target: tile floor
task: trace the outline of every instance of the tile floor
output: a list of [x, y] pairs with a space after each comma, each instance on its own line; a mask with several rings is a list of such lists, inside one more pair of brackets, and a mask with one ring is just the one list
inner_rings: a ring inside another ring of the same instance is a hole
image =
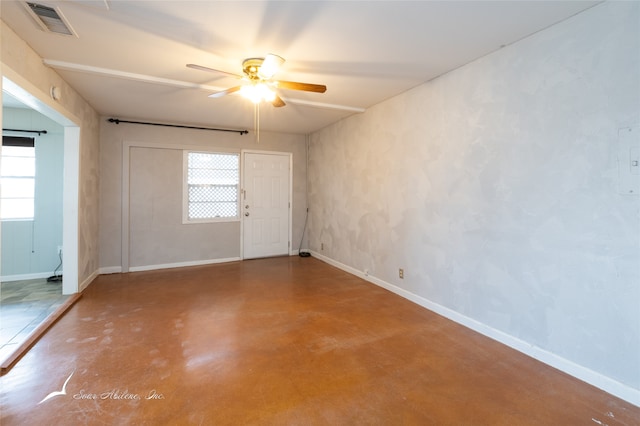
[[65, 301], [69, 296], [62, 296], [62, 282], [47, 282], [46, 279], [16, 281], [0, 283], [0, 360], [6, 359], [29, 335], [32, 331]]

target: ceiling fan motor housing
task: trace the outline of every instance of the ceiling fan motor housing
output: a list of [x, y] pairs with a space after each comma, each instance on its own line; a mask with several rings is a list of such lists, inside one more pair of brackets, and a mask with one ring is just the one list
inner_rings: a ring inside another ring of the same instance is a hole
[[249, 58], [244, 60], [242, 64], [244, 72], [250, 80], [260, 80], [259, 74], [260, 68], [264, 62], [264, 58]]

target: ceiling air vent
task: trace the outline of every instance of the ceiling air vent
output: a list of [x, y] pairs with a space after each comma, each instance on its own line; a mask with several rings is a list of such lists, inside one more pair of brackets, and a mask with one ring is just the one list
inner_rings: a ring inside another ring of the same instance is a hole
[[44, 31], [65, 35], [77, 36], [58, 8], [53, 8], [42, 4], [27, 2], [25, 5], [28, 11], [38, 24]]

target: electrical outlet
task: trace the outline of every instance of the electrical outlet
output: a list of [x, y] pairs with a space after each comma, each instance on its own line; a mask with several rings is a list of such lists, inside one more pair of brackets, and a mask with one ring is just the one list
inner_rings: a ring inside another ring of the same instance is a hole
[[401, 267], [399, 270], [399, 278], [402, 279], [404, 278], [404, 271]]

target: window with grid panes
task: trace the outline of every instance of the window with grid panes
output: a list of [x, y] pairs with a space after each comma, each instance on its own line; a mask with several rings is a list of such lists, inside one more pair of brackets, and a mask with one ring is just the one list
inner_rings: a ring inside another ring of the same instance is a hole
[[185, 204], [183, 216], [185, 222], [205, 222], [239, 220], [238, 198], [239, 190], [239, 154], [203, 152], [185, 151]]
[[1, 197], [0, 220], [33, 220], [34, 216], [36, 159], [34, 138], [3, 136], [2, 143], [1, 170], [0, 183], [2, 187]]

